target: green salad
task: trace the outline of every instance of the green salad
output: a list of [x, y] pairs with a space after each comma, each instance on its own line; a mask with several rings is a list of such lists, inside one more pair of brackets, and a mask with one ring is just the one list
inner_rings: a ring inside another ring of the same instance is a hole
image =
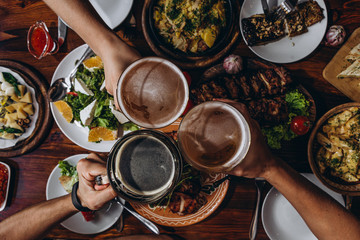
[[280, 149], [282, 140], [289, 141], [299, 136], [293, 132], [290, 128], [293, 118], [297, 116], [305, 116], [305, 117], [309, 116], [309, 111], [310, 103], [302, 93], [296, 89], [291, 91], [286, 94], [285, 99], [287, 103], [288, 110], [289, 112], [288, 121], [285, 123], [270, 127], [262, 127], [262, 131], [266, 138], [268, 144], [270, 148], [275, 149]]
[[[108, 93], [104, 87], [102, 88], [105, 79], [104, 68], [95, 68], [90, 71], [81, 64], [76, 73], [74, 82], [72, 83], [71, 90], [67, 95], [64, 100], [69, 104], [72, 109], [73, 115], [73, 120], [78, 121], [82, 125], [89, 128], [100, 127], [104, 127], [111, 130], [117, 130], [120, 124], [118, 120], [115, 116], [112, 111], [114, 98]], [[91, 114], [91, 120], [90, 124], [84, 124], [81, 118], [81, 111], [95, 101], [96, 99], [95, 110]], [[130, 122], [122, 124], [124, 131], [131, 130], [129, 131], [139, 130], [138, 126]], [[82, 85], [81, 89], [86, 89], [86, 91], [77, 89], [76, 81], [81, 82], [80, 86], [83, 82], [85, 86]], [[90, 89], [91, 94], [88, 93]]]

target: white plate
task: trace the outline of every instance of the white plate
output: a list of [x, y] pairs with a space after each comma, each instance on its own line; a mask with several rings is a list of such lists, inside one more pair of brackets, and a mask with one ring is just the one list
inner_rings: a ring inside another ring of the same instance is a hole
[[[304, 58], [313, 52], [321, 42], [325, 34], [327, 26], [328, 16], [326, 6], [323, 0], [316, 0], [323, 11], [325, 18], [319, 22], [309, 27], [308, 28], [308, 32], [302, 34], [291, 38], [285, 37], [279, 40], [265, 45], [257, 46], [248, 46], [254, 53], [265, 60], [277, 63], [289, 63], [297, 61]], [[255, 14], [259, 14], [263, 13], [262, 5], [260, 0], [245, 0], [242, 6], [240, 14], [240, 30], [243, 37], [244, 38], [241, 20], [245, 18], [249, 17]], [[284, 0], [275, 0], [267, 2], [273, 2], [278, 5]], [[303, 3], [304, 1], [298, 1]]]
[[[115, 144], [116, 140], [112, 141], [102, 141], [99, 143], [92, 142], [88, 142], [89, 129], [84, 127], [79, 126], [74, 123], [68, 123], [61, 114], [56, 108], [52, 102], [50, 104], [51, 111], [55, 120], [57, 124], [61, 130], [71, 141], [80, 146], [91, 151], [102, 152], [109, 152], [114, 144]], [[60, 63], [56, 69], [52, 78], [51, 85], [56, 79], [68, 76], [71, 71], [75, 65], [76, 60], [78, 60], [84, 52], [87, 46], [85, 43], [84, 45], [80, 46], [69, 53]]]
[[[307, 226], [305, 222], [298, 213], [295, 209], [288, 201], [285, 197], [274, 188], [272, 188], [268, 193], [264, 200], [262, 211], [262, 220], [263, 226], [266, 232], [270, 239], [275, 240], [286, 240], [290, 239], [295, 240], [308, 240], [317, 239], [310, 230]], [[304, 173], [306, 174], [301, 174], [304, 176], [344, 206], [344, 201], [343, 196], [329, 189], [318, 180], [317, 179], [314, 174]]]
[[32, 103], [34, 111], [34, 115], [30, 116], [31, 121], [29, 126], [22, 135], [14, 139], [6, 139], [0, 138], [0, 149], [3, 149], [12, 147], [16, 145], [16, 143], [27, 138], [31, 135], [34, 130], [36, 126], [35, 127], [39, 114], [39, 105], [36, 99], [35, 94], [36, 93], [34, 89], [28, 85], [22, 77], [17, 73], [6, 67], [0, 66], [0, 72], [7, 72], [14, 76], [18, 83], [26, 86], [27, 91], [30, 91], [32, 99]]
[[[112, 29], [116, 28], [119, 25], [123, 22], [128, 15], [131, 9], [133, 4], [133, 0], [89, 0], [89, 1], [99, 15], [106, 24]], [[64, 21], [64, 22], [69, 28], [69, 25]]]
[[112, 29], [113, 29], [123, 22], [128, 15], [131, 9], [133, 4], [133, 0], [89, 0], [92, 5], [100, 16], [108, 26]]
[[5, 198], [3, 202], [0, 206], [0, 211], [4, 210], [5, 206], [6, 207], [8, 196], [10, 184], [11, 174], [11, 170], [9, 166], [5, 163], [4, 162], [0, 162], [0, 166], [1, 164], [3, 165], [7, 168], [8, 172], [8, 178], [7, 185], [6, 189]]
[[[81, 213], [77, 213], [61, 223], [62, 226], [73, 232], [81, 234], [94, 234], [99, 233], [108, 229], [118, 220], [121, 215], [123, 210], [122, 206], [112, 201], [107, 204], [101, 209], [95, 212], [95, 219], [87, 223]], [[47, 182], [46, 191], [46, 198], [47, 200], [59, 197], [68, 194], [64, 189], [60, 183], [59, 178], [61, 175], [58, 165], [53, 169], [50, 175]], [[88, 154], [80, 154], [78, 155], [74, 155], [67, 158], [63, 161], [68, 161], [72, 165], [76, 165], [79, 160], [83, 158], [87, 157]]]

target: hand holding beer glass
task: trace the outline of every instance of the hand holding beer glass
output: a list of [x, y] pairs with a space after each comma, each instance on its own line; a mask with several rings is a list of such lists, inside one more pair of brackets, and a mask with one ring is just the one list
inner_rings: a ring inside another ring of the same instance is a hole
[[268, 162], [263, 159], [273, 159], [272, 155], [265, 142], [264, 138], [256, 121], [251, 118], [245, 106], [241, 103], [225, 100], [227, 102], [219, 101], [206, 102], [199, 105], [190, 110], [181, 122], [178, 133], [179, 145], [184, 158], [188, 162], [194, 167], [200, 170], [211, 172], [226, 172], [230, 174], [252, 178], [261, 176]]

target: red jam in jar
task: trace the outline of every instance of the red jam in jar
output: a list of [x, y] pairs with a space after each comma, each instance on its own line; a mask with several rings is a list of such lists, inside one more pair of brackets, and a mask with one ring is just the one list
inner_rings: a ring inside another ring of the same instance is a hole
[[39, 59], [50, 54], [57, 52], [57, 46], [56, 42], [52, 39], [49, 33], [45, 23], [41, 21], [39, 21], [30, 27], [27, 38], [27, 43], [29, 52], [36, 58]]

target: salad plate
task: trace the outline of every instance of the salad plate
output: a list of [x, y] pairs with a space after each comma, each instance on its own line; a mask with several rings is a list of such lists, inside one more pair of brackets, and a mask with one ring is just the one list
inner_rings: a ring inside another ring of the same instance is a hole
[[[50, 105], [51, 111], [56, 122], [59, 127], [64, 134], [73, 142], [81, 147], [91, 151], [102, 152], [109, 152], [114, 144], [115, 144], [116, 140], [112, 141], [90, 142], [88, 140], [89, 128], [83, 127], [78, 125], [74, 123], [68, 123], [58, 110], [56, 109], [55, 105], [51, 101]], [[69, 75], [69, 74], [75, 65], [76, 61], [81, 57], [88, 45], [84, 44], [85, 45], [80, 46], [69, 53], [60, 63], [56, 69], [53, 75], [51, 83], [52, 85], [56, 79], [63, 78]]]
[[[256, 46], [248, 46], [256, 55], [268, 61], [279, 63], [288, 63], [295, 62], [304, 58], [312, 53], [318, 46], [321, 42], [325, 34], [327, 26], [328, 16], [326, 6], [324, 0], [316, 0], [321, 8], [323, 9], [323, 13], [325, 18], [319, 22], [308, 28], [308, 32], [291, 38], [285, 37], [277, 41], [269, 43], [264, 45]], [[244, 40], [243, 28], [241, 22], [243, 18], [247, 18], [253, 15], [263, 13], [261, 2], [262, 1], [246, 0], [243, 3], [240, 14], [240, 30]], [[276, 6], [280, 5], [283, 0], [274, 1]], [[303, 0], [298, 2], [304, 2]]]
[[[266, 232], [270, 239], [275, 240], [284, 240], [288, 239], [299, 240], [306, 240], [317, 239], [309, 229], [304, 221], [292, 205], [288, 202], [286, 198], [273, 187], [268, 193], [264, 200], [262, 211], [262, 220], [263, 226]], [[344, 206], [344, 201], [343, 196], [331, 190], [324, 185], [316, 178], [314, 174], [304, 173], [303, 176], [316, 185]]]
[[[79, 212], [62, 222], [61, 225], [71, 231], [81, 234], [94, 234], [102, 232], [109, 228], [118, 220], [121, 215], [123, 210], [122, 206], [112, 201], [107, 204], [101, 209], [95, 212], [95, 219], [91, 221], [87, 222], [84, 218], [80, 212]], [[47, 182], [46, 191], [46, 198], [47, 200], [59, 197], [68, 194], [62, 186], [59, 180], [59, 178], [61, 175], [60, 169], [58, 164], [53, 170], [50, 175]], [[63, 160], [68, 161], [71, 165], [75, 166], [79, 160], [88, 156], [88, 154], [80, 154], [74, 155]]]

